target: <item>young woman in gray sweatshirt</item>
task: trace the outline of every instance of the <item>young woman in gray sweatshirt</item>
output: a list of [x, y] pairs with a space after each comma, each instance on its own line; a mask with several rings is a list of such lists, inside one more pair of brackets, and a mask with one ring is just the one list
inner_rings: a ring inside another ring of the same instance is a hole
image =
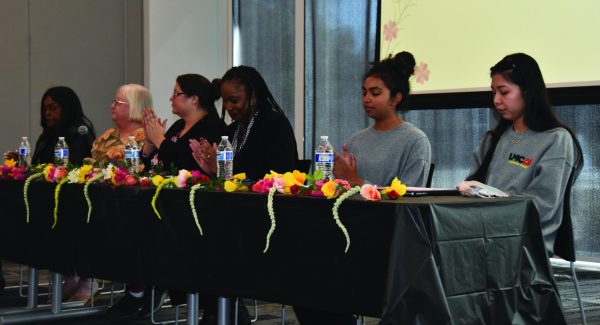
[[510, 194], [530, 196], [539, 214], [546, 249], [552, 257], [556, 232], [562, 222], [565, 191], [572, 173], [574, 182], [583, 165], [583, 157], [581, 147], [573, 132], [559, 121], [553, 113], [548, 94], [539, 66], [533, 58], [523, 53], [518, 53], [507, 56], [491, 68], [491, 85], [494, 105], [500, 116], [499, 124], [487, 133], [473, 154], [474, 162], [468, 180], [476, 180], [497, 188]]
[[431, 161], [431, 148], [427, 136], [418, 128], [399, 117], [396, 113], [398, 109], [402, 108], [409, 94], [409, 78], [414, 73], [415, 60], [410, 52], [400, 52], [393, 57], [374, 64], [367, 74], [363, 82], [362, 93], [362, 103], [367, 115], [375, 121], [373, 125], [354, 134], [347, 145], [343, 146], [343, 154], [335, 154], [334, 174], [336, 178], [345, 179], [353, 185], [360, 185], [368, 183], [384, 186], [389, 184], [396, 177], [402, 182], [410, 186], [425, 186]]

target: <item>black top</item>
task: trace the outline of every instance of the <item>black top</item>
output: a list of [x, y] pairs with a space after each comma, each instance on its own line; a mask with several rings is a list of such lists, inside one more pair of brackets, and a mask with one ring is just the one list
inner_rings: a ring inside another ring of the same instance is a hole
[[[211, 143], [218, 143], [225, 129], [225, 123], [215, 114], [209, 114], [196, 123], [192, 128], [181, 137], [177, 135], [183, 130], [185, 123], [183, 119], [179, 119], [169, 128], [165, 134], [165, 140], [162, 142], [158, 151], [158, 158], [162, 163], [165, 169], [170, 170], [172, 164], [176, 169], [199, 170], [203, 172], [193, 157], [191, 149], [189, 146], [189, 140], [204, 138]], [[150, 166], [150, 161], [154, 155], [154, 153], [143, 159], [146, 166]]]
[[[298, 157], [296, 143], [292, 127], [286, 116], [271, 109], [263, 109], [256, 117], [253, 125], [250, 130], [246, 142], [240, 151], [234, 155], [234, 163], [233, 170], [234, 174], [238, 173], [245, 172], [247, 177], [253, 180], [261, 179], [271, 170], [282, 173], [294, 170]], [[227, 134], [232, 143], [234, 135], [238, 123], [235, 122], [228, 126]]]
[[[85, 135], [78, 132], [78, 126], [70, 129], [63, 135], [69, 148], [69, 162], [80, 167], [84, 158], [91, 157], [91, 149], [96, 136], [93, 133], [88, 131]], [[34, 152], [32, 158], [32, 164], [45, 163], [54, 163], [54, 148], [58, 140], [59, 135], [54, 130], [48, 130], [40, 135], [36, 143]]]

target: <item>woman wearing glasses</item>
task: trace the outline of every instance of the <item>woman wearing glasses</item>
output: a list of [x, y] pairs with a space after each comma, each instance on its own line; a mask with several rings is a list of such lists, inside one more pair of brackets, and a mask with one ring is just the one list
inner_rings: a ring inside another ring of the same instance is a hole
[[120, 87], [117, 91], [114, 99], [111, 105], [111, 117], [115, 127], [108, 130], [96, 139], [92, 148], [92, 158], [102, 166], [106, 166], [110, 161], [123, 159], [125, 146], [129, 140], [129, 136], [134, 136], [137, 143], [140, 147], [144, 145], [145, 139], [144, 131], [142, 125], [143, 109], [147, 107], [152, 107], [152, 98], [150, 92], [143, 86], [136, 84], [128, 84]]
[[198, 170], [198, 165], [192, 155], [192, 151], [189, 145], [191, 140], [205, 139], [211, 143], [217, 143], [224, 132], [225, 125], [218, 115], [214, 102], [219, 96], [215, 92], [209, 80], [199, 74], [185, 74], [177, 77], [171, 99], [172, 113], [180, 117], [165, 133], [166, 119], [162, 120], [157, 117], [152, 109], [148, 108], [144, 111], [144, 129], [147, 141], [143, 147], [142, 154], [145, 163], [154, 158], [161, 162], [166, 170], [177, 169]]

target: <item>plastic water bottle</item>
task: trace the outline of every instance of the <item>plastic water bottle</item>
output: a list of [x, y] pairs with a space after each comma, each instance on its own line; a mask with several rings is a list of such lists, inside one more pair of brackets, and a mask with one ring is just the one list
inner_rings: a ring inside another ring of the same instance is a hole
[[334, 163], [334, 152], [333, 148], [331, 144], [328, 140], [328, 136], [321, 136], [320, 141], [315, 151], [315, 162], [316, 170], [322, 170], [324, 180], [326, 178], [330, 180], [334, 179], [333, 171]]
[[138, 171], [139, 159], [140, 149], [136, 141], [134, 136], [128, 136], [128, 142], [125, 146], [124, 155], [125, 160], [129, 167], [129, 173], [137, 173]]
[[227, 136], [222, 136], [221, 139], [222, 139], [217, 148], [217, 176], [225, 179], [229, 179], [233, 177], [233, 151], [231, 143], [229, 141]]
[[55, 156], [55, 163], [58, 165], [67, 166], [69, 162], [69, 148], [66, 142], [64, 137], [60, 137], [57, 139], [59, 139], [56, 145], [54, 150]]
[[31, 164], [31, 147], [27, 137], [22, 137], [22, 140], [19, 149], [19, 160], [18, 165], [21, 167], [29, 167]]

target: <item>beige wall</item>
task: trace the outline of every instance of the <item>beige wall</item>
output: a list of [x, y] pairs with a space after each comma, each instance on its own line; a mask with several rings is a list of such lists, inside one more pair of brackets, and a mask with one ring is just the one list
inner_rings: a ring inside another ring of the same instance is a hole
[[143, 45], [142, 0], [38, 0], [22, 1], [0, 0], [0, 114], [0, 150], [16, 149], [22, 136], [29, 136], [33, 145], [41, 132], [40, 121], [40, 102], [42, 94], [47, 88], [58, 85], [65, 85], [74, 89], [81, 99], [85, 114], [91, 119], [98, 133], [112, 126], [109, 109], [116, 89], [122, 84], [130, 82], [141, 83], [143, 79]]
[[202, 0], [154, 1], [144, 0], [145, 29], [145, 82], [153, 94], [155, 109], [158, 115], [169, 119], [169, 125], [178, 118], [171, 114], [170, 98], [176, 78], [179, 74], [190, 73], [198, 73], [210, 79], [221, 77], [228, 68], [227, 39], [228, 12], [227, 1], [223, 0]]
[[109, 109], [116, 89], [124, 83], [143, 83], [152, 91], [157, 112], [171, 123], [177, 118], [170, 113], [169, 99], [176, 76], [185, 73], [199, 73], [210, 79], [221, 76], [229, 66], [227, 33], [229, 0], [183, 0], [161, 1], [137, 0], [32, 0], [26, 1], [0, 0], [0, 115], [0, 151], [16, 149], [22, 136], [29, 136], [33, 146], [40, 133], [40, 101], [43, 93], [49, 86], [64, 85], [72, 87], [80, 97], [86, 115], [92, 120], [98, 134], [112, 126]]

